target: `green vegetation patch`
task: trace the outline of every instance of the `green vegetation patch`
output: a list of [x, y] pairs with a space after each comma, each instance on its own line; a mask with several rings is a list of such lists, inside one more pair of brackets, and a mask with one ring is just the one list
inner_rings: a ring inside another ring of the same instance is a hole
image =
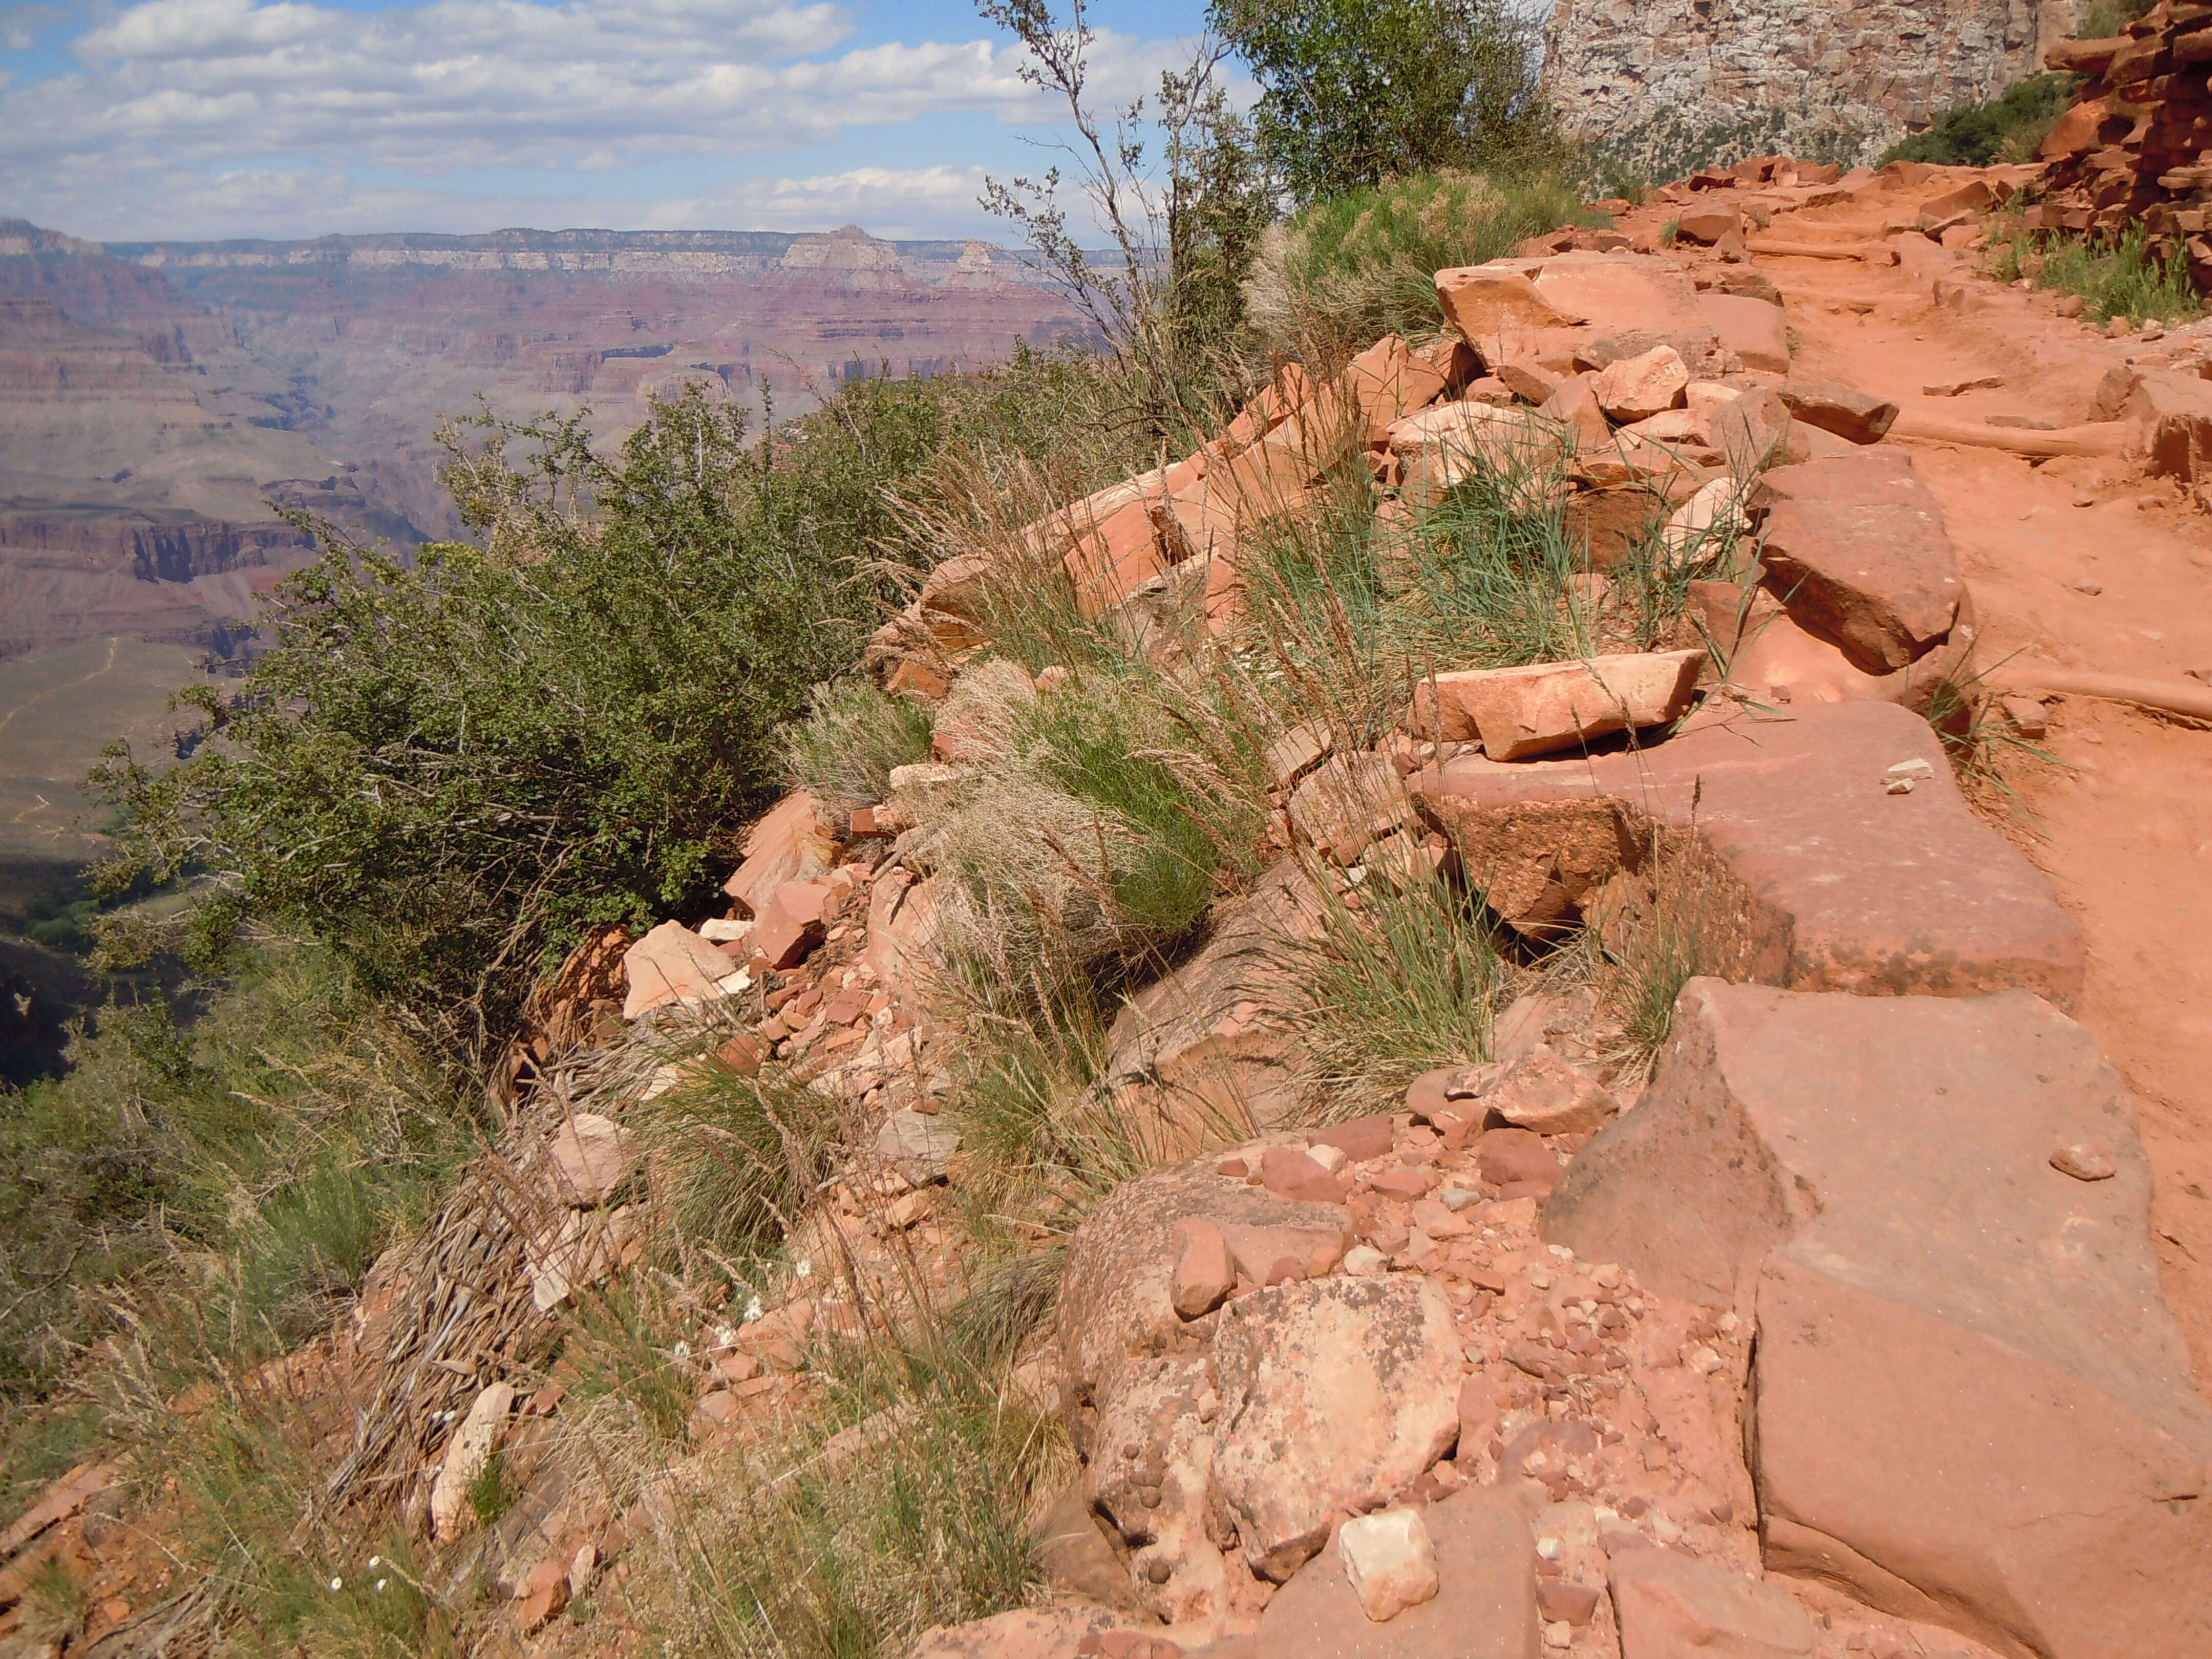
[[1881, 158], [1881, 164], [1904, 160], [1947, 166], [1981, 167], [2033, 160], [2039, 145], [2073, 101], [2080, 80], [2067, 74], [2040, 74], [2021, 82], [1995, 99], [1946, 111], [1929, 128], [1891, 147]]

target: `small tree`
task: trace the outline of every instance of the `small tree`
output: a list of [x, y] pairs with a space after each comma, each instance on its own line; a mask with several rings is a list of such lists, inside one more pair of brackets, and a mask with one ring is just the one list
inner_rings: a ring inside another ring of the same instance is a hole
[[1521, 162], [1540, 146], [1550, 128], [1539, 89], [1540, 56], [1535, 23], [1502, 0], [1209, 0], [1210, 27], [1249, 64], [1264, 92], [1255, 117], [1259, 149], [1301, 204], [1404, 173], [1446, 167], [1494, 167]]
[[[1208, 422], [1203, 392], [1210, 358], [1232, 338], [1241, 320], [1240, 285], [1276, 205], [1245, 121], [1231, 106], [1217, 76], [1226, 48], [1211, 40], [1201, 41], [1187, 69], [1164, 73], [1154, 118], [1141, 98], [1102, 115], [1088, 97], [1090, 53], [1095, 40], [1085, 0], [1073, 0], [1063, 21], [1047, 0], [976, 0], [981, 15], [1016, 35], [1026, 55], [1018, 72], [1025, 82], [1065, 101], [1075, 137], [1058, 147], [1071, 161], [1078, 188], [1115, 246], [1103, 266], [1084, 249], [1060, 201], [1063, 175], [1056, 164], [1040, 176], [988, 179], [981, 205], [1017, 228], [1044, 270], [1084, 312], [1122, 366], [1135, 371], [1141, 416], [1154, 433], [1180, 437]], [[1147, 148], [1153, 127], [1158, 130], [1164, 175], [1148, 166]]]

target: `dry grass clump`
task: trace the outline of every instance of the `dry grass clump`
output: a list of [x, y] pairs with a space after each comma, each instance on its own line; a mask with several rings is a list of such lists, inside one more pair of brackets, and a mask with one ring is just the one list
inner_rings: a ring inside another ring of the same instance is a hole
[[1285, 945], [1288, 974], [1276, 1013], [1298, 1031], [1308, 1056], [1305, 1081], [1316, 1110], [1333, 1120], [1396, 1109], [1413, 1079], [1437, 1066], [1479, 1063], [1489, 1059], [1492, 1023], [1512, 972], [1497, 928], [1477, 896], [1418, 863], [1389, 875], [1372, 854], [1350, 896], [1324, 877], [1314, 884], [1321, 896], [1320, 928], [1311, 939]]
[[866, 679], [848, 679], [816, 687], [807, 718], [784, 729], [784, 771], [792, 786], [807, 790], [832, 811], [847, 812], [878, 803], [888, 797], [890, 772], [896, 767], [929, 759], [932, 718], [927, 704], [888, 696]]

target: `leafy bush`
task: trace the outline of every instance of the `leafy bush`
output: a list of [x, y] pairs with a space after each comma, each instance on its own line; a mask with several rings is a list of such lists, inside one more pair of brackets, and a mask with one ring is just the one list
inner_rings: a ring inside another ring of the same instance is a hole
[[2080, 81], [2069, 74], [2042, 74], [2028, 77], [1995, 99], [1946, 111], [1928, 130], [1904, 139], [1881, 155], [1881, 163], [1904, 160], [1948, 166], [1985, 167], [1997, 161], [2016, 162], [2032, 160], [2043, 140], [2072, 102]]
[[1304, 209], [1267, 234], [1247, 288], [1247, 314], [1261, 337], [1283, 349], [1316, 337], [1354, 350], [1389, 331], [1429, 339], [1441, 333], [1444, 319], [1434, 289], [1434, 271], [1508, 256], [1524, 238], [1588, 219], [1575, 190], [1552, 175], [1504, 179], [1447, 169], [1358, 187]]
[[449, 486], [482, 544], [434, 545], [410, 563], [323, 532], [324, 556], [280, 588], [271, 622], [275, 646], [228, 705], [205, 697], [214, 740], [164, 774], [116, 750], [94, 779], [126, 816], [126, 851], [105, 879], [204, 872], [218, 939], [240, 911], [326, 941], [359, 963], [375, 993], [464, 1011], [454, 1037], [478, 1049], [500, 1031], [532, 978], [586, 928], [705, 909], [734, 857], [737, 830], [781, 783], [775, 733], [803, 709], [809, 687], [848, 665], [891, 587], [878, 556], [901, 547], [888, 489], [915, 477], [948, 443], [1052, 441], [1057, 361], [1026, 355], [999, 375], [971, 382], [875, 381], [855, 386], [776, 443], [748, 443], [743, 416], [691, 390], [662, 403], [611, 458], [592, 450], [579, 422], [519, 426], [483, 419], [447, 432]]
[[1525, 160], [1546, 149], [1552, 130], [1537, 80], [1540, 60], [1534, 18], [1500, 0], [1210, 0], [1208, 23], [1248, 64], [1262, 90], [1254, 124], [1260, 152], [1282, 176], [1294, 200], [1309, 204], [1402, 174], [1444, 167], [1492, 167]]

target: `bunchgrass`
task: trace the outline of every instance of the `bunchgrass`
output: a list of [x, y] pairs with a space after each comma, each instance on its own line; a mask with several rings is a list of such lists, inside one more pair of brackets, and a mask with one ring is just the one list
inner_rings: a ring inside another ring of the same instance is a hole
[[1394, 1109], [1415, 1077], [1441, 1066], [1475, 1064], [1488, 1059], [1494, 1007], [1507, 981], [1507, 964], [1493, 926], [1477, 899], [1440, 875], [1417, 874], [1392, 884], [1376, 866], [1352, 897], [1340, 895], [1327, 878], [1317, 881], [1321, 914], [1316, 935], [1283, 946], [1288, 972], [1278, 1012], [1298, 1031], [1309, 1055], [1310, 1105], [1322, 1117], [1338, 1119]]
[[2178, 252], [2161, 257], [2150, 249], [2148, 228], [2136, 223], [2111, 236], [2028, 231], [2015, 225], [1997, 236], [1992, 268], [2000, 281], [2011, 282], [2026, 277], [2040, 289], [2081, 297], [2086, 315], [2100, 323], [2118, 317], [2136, 325], [2154, 319], [2166, 322], [2186, 322], [2203, 314], [2203, 303], [2190, 276], [2187, 263]]
[[808, 790], [833, 811], [847, 812], [884, 801], [890, 793], [890, 773], [896, 767], [928, 760], [931, 751], [932, 719], [927, 704], [888, 696], [868, 680], [855, 678], [817, 687], [807, 715], [785, 731], [785, 771], [793, 786]]
[[1316, 203], [1268, 234], [1246, 289], [1248, 313], [1255, 330], [1277, 349], [1326, 343], [1354, 350], [1389, 331], [1425, 340], [1440, 334], [1444, 320], [1433, 282], [1437, 270], [1480, 264], [1513, 252], [1522, 240], [1569, 224], [1604, 221], [1584, 211], [1578, 192], [1554, 176], [1506, 180], [1450, 170], [1412, 175]]
[[1060, 1440], [1042, 1407], [1012, 1385], [1008, 1370], [939, 1340], [896, 1347], [881, 1342], [816, 1361], [822, 1388], [817, 1410], [767, 1443], [729, 1457], [716, 1480], [685, 1494], [630, 1583], [629, 1600], [665, 1650], [744, 1659], [851, 1659], [903, 1654], [930, 1626], [957, 1624], [1024, 1604], [1039, 1583], [1025, 1523], [1048, 1479], [1066, 1466]]

